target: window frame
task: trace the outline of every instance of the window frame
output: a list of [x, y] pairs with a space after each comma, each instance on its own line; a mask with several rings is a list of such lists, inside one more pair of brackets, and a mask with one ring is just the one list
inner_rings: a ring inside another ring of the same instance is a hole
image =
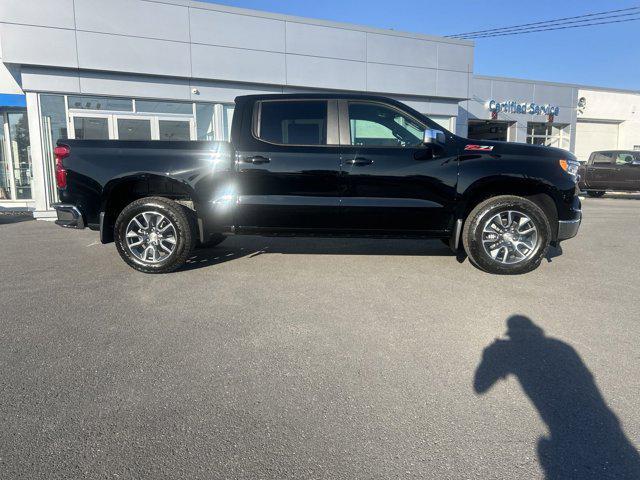
[[[318, 148], [339, 147], [338, 110], [338, 100], [329, 98], [296, 98], [294, 99], [273, 99], [257, 100], [253, 106], [251, 132], [253, 138], [259, 142], [271, 145], [285, 147], [311, 147]], [[294, 102], [325, 102], [327, 106], [326, 131], [326, 144], [297, 144], [273, 142], [260, 137], [260, 131], [262, 116], [262, 103], [292, 103]]]
[[[417, 149], [426, 148], [424, 143], [418, 146], [403, 146], [399, 145], [379, 146], [353, 145], [351, 142], [351, 127], [349, 113], [349, 104], [355, 104], [378, 105], [395, 111], [413, 120], [425, 129], [431, 128], [430, 126], [410, 113], [386, 102], [382, 101], [364, 99], [348, 100], [339, 101], [340, 131], [340, 145], [347, 147], [370, 148], [382, 148], [405, 149]], [[449, 132], [442, 132], [446, 134]]]

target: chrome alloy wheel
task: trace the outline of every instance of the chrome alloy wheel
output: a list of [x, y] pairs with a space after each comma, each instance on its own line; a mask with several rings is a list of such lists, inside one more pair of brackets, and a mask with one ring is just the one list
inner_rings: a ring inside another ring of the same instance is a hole
[[139, 260], [143, 262], [155, 264], [165, 260], [173, 254], [176, 248], [177, 239], [175, 226], [167, 217], [158, 212], [152, 211], [145, 211], [135, 216], [128, 224], [126, 230], [126, 244], [131, 253]]
[[495, 214], [485, 223], [482, 233], [482, 241], [485, 252], [493, 259], [503, 264], [514, 264], [519, 263], [531, 257], [534, 252], [538, 239], [538, 231], [530, 217], [523, 213], [515, 210], [509, 210]]

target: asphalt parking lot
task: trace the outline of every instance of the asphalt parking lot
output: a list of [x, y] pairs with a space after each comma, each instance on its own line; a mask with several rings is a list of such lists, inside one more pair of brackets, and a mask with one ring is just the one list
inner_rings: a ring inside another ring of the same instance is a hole
[[143, 275], [125, 266], [112, 245], [100, 245], [95, 231], [66, 231], [46, 222], [11, 222], [0, 216], [0, 367], [0, 479], [106, 478], [216, 479], [221, 478], [365, 478], [478, 479], [640, 478], [640, 254], [640, 195], [585, 200], [582, 232], [530, 274], [514, 277], [489, 275], [458, 261], [438, 241], [321, 239], [231, 238], [217, 248], [199, 253], [184, 271], [162, 276]]

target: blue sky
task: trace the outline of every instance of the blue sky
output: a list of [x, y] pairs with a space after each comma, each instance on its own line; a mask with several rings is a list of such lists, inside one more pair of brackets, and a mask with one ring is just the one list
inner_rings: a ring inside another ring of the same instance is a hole
[[[387, 0], [217, 0], [212, 3], [329, 20], [361, 24], [381, 28], [436, 35], [443, 35], [501, 27], [635, 6], [640, 6], [640, 1], [548, 0], [525, 1], [521, 0], [448, 0], [444, 1], [416, 0], [391, 1]], [[640, 90], [640, 21], [633, 22], [476, 40], [474, 69], [476, 74], [502, 76]]]

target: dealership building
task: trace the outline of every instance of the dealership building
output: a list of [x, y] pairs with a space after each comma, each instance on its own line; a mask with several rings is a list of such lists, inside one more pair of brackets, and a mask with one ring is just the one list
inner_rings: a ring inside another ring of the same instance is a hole
[[31, 209], [37, 218], [53, 218], [50, 204], [57, 200], [53, 170], [53, 147], [57, 139], [228, 140], [235, 96], [247, 94], [334, 91], [376, 93], [401, 100], [456, 134], [478, 139], [492, 139], [550, 145], [572, 150], [582, 161], [596, 149], [640, 149], [640, 92], [473, 75], [474, 42], [281, 15], [184, 0], [3, 0], [0, 4], [0, 93], [25, 94], [26, 108], [0, 108], [0, 209]]

